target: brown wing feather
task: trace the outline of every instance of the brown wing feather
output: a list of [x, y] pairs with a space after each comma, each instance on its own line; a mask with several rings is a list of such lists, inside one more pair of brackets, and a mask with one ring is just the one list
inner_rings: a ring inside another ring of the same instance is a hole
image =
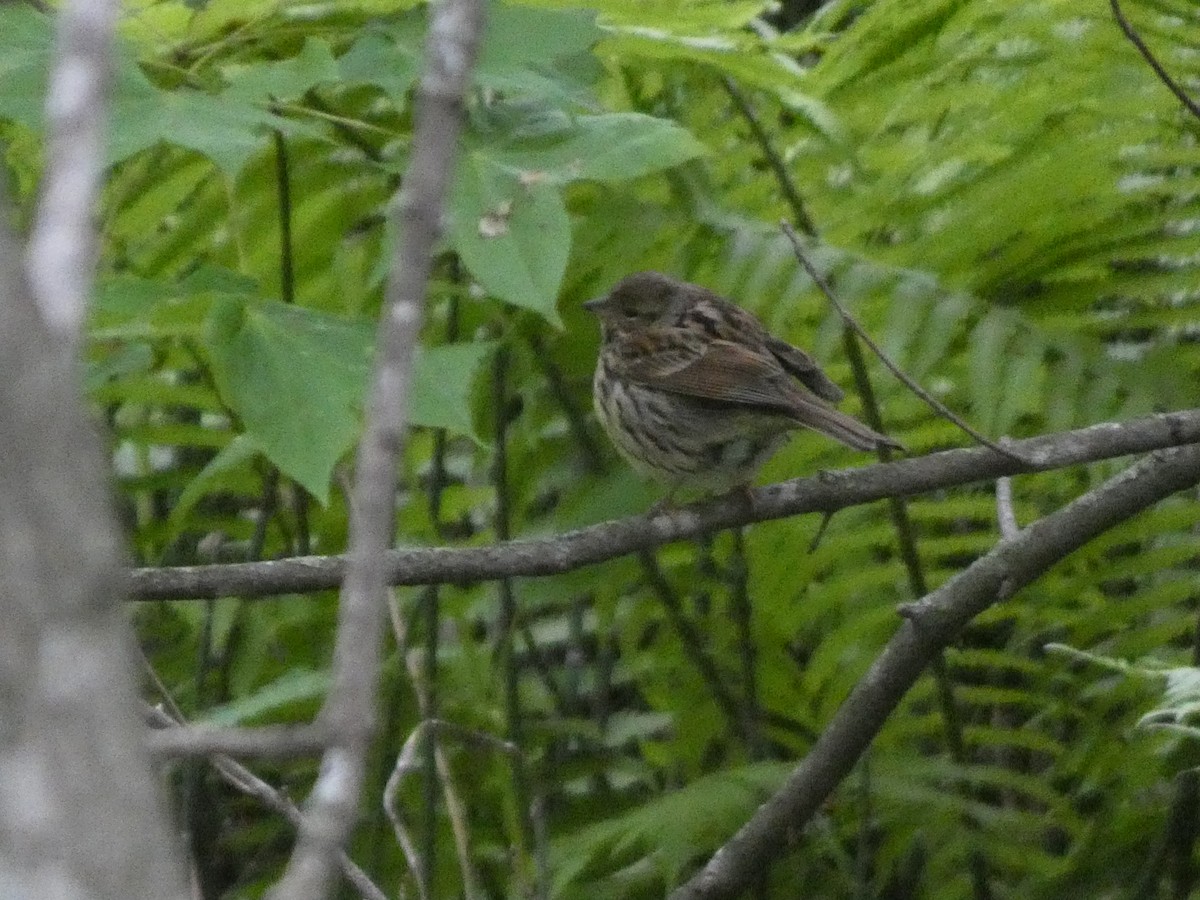
[[859, 450], [871, 450], [882, 445], [900, 448], [898, 443], [832, 407], [819, 397], [799, 387], [773, 353], [758, 353], [751, 349], [728, 341], [684, 340], [677, 334], [650, 331], [639, 336], [640, 345], [624, 359], [623, 376], [650, 387], [697, 398], [748, 406], [788, 416], [799, 425], [818, 431]]
[[844, 396], [843, 391], [825, 375], [816, 361], [803, 351], [774, 336], [767, 335], [767, 347], [787, 371], [818, 396], [835, 404], [841, 401]]
[[694, 397], [717, 401], [763, 407], [767, 410], [789, 414], [795, 406], [795, 396], [799, 391], [773, 356], [760, 354], [732, 342], [716, 340], [712, 341], [672, 345], [631, 362], [626, 371], [627, 377], [648, 386]]

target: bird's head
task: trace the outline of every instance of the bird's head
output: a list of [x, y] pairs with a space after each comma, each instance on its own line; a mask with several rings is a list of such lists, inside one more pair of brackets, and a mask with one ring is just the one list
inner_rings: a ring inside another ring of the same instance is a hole
[[649, 326], [665, 324], [675, 321], [689, 302], [688, 291], [691, 286], [663, 274], [651, 271], [645, 271], [628, 276], [615, 285], [609, 293], [586, 302], [582, 305], [600, 319], [606, 339], [610, 334], [620, 334]]

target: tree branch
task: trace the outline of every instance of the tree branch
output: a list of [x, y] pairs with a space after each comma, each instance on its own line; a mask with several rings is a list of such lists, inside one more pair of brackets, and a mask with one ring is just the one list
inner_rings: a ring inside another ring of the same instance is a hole
[[125, 588], [120, 530], [114, 515], [102, 446], [87, 416], [72, 346], [92, 284], [91, 208], [99, 178], [109, 54], [116, 14], [115, 0], [74, 0], [63, 5], [48, 106], [51, 123], [43, 196], [34, 245], [23, 266], [21, 249], [9, 226], [11, 211], [0, 180], [0, 422], [4, 422], [4, 444], [0, 459], [0, 783], [0, 894], [6, 897], [72, 897], [81, 900], [121, 900], [138, 897], [185, 898], [184, 869], [135, 713], [136, 695], [129, 627], [120, 603]]
[[46, 145], [47, 168], [43, 178], [41, 196], [27, 250], [27, 273], [34, 298], [50, 330], [63, 338], [64, 349], [76, 343], [87, 308], [97, 245], [91, 221], [104, 167], [108, 85], [111, 77], [110, 57], [113, 34], [119, 12], [118, 0], [79, 0], [64, 5], [57, 32], [56, 61], [50, 78], [46, 104], [47, 134]]
[[333, 658], [333, 683], [319, 720], [336, 738], [323, 756], [321, 772], [307, 804], [296, 849], [282, 878], [269, 895], [274, 900], [305, 900], [327, 896], [339, 854], [355, 822], [369, 744], [374, 731], [387, 580], [386, 552], [392, 543], [395, 512], [395, 471], [404, 443], [414, 350], [419, 333], [433, 250], [440, 235], [443, 200], [453, 170], [464, 114], [464, 101], [485, 17], [483, 0], [447, 0], [430, 6], [430, 23], [425, 49], [425, 69], [417, 93], [412, 158], [392, 210], [398, 236], [381, 316], [365, 434], [359, 446], [350, 523], [350, 536]]
[[282, 725], [269, 725], [252, 728], [232, 728], [181, 722], [171, 728], [152, 731], [147, 737], [147, 747], [157, 757], [206, 757], [215, 754], [287, 759], [320, 753], [333, 743], [334, 735], [320, 724]]
[[[224, 781], [246, 795], [254, 797], [294, 826], [299, 826], [302, 818], [300, 811], [287, 796], [230, 757], [219, 753], [208, 754], [208, 760]], [[343, 853], [339, 858], [339, 866], [347, 882], [353, 886], [364, 900], [388, 900], [382, 890], [372, 882], [365, 872]], [[145, 708], [146, 717], [151, 725], [161, 731], [155, 733], [166, 733], [186, 725], [178, 716], [177, 708], [170, 696], [160, 684], [160, 690], [165, 701], [170, 704], [171, 713], [149, 705]], [[157, 675], [151, 668], [151, 673], [157, 681]]]
[[1196, 103], [1166, 70], [1125, 16], [1118, 0], [1110, 0], [1110, 6], [1115, 20], [1127, 38], [1135, 47], [1159, 79], [1195, 118], [1200, 119], [1200, 104]]
[[[755, 489], [745, 496], [724, 496], [663, 513], [641, 515], [596, 525], [544, 539], [515, 540], [484, 547], [393, 549], [378, 556], [390, 585], [457, 583], [511, 577], [561, 574], [596, 563], [735, 526], [815, 512], [830, 512], [891, 497], [918, 494], [1023, 473], [1045, 471], [1200, 441], [1200, 408], [1010, 442], [1009, 447], [1027, 459], [1027, 465], [985, 448], [956, 449], [878, 465], [825, 473]], [[205, 599], [228, 596], [259, 597], [327, 590], [337, 586], [345, 572], [348, 555], [290, 558], [261, 562], [133, 570], [131, 597], [137, 600]]]
[[1028, 584], [1060, 560], [1104, 532], [1173, 493], [1200, 482], [1200, 447], [1192, 446], [1156, 452], [1100, 486], [1006, 540], [922, 600], [903, 609], [907, 619], [861, 679], [808, 754], [776, 794], [763, 805], [726, 845], [719, 849], [701, 871], [672, 895], [673, 900], [708, 900], [737, 896], [785, 847], [788, 835], [800, 829], [846, 776], [897, 705], [931, 661], [971, 619]]

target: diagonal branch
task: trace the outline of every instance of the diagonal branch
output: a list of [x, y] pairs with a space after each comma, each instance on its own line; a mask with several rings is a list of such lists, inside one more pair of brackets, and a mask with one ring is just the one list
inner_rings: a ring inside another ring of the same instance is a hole
[[[547, 538], [506, 541], [491, 546], [393, 549], [378, 557], [390, 585], [456, 583], [516, 576], [542, 576], [564, 573], [629, 554], [737, 526], [813, 512], [830, 512], [891, 497], [912, 495], [994, 479], [1007, 475], [1051, 470], [1200, 441], [1200, 408], [1009, 442], [1006, 446], [1028, 460], [1026, 465], [986, 448], [956, 449], [893, 462], [796, 479], [752, 490], [747, 496], [725, 496], [659, 514], [642, 515], [604, 523]], [[228, 596], [259, 597], [327, 590], [339, 585], [346, 569], [348, 556], [312, 556], [248, 563], [133, 570], [131, 596], [138, 600], [204, 599]]]
[[[208, 760], [223, 780], [244, 794], [254, 797], [294, 826], [298, 826], [302, 820], [301, 812], [285, 794], [257, 776], [232, 758], [213, 752]], [[363, 900], [387, 900], [386, 896], [361, 869], [343, 853], [339, 857], [339, 866], [345, 878], [359, 893]], [[159, 691], [171, 712], [147, 704], [144, 711], [149, 724], [155, 729], [169, 730], [180, 726], [183, 721], [173, 700], [160, 683]], [[158, 681], [157, 673], [150, 669], [151, 676]]]
[[1120, 6], [1119, 0], [1110, 0], [1110, 6], [1115, 20], [1127, 38], [1139, 52], [1158, 78], [1196, 119], [1200, 119], [1200, 104], [1197, 104], [1168, 72], [1128, 20]]
[[936, 413], [949, 421], [980, 444], [1020, 462], [1024, 461], [1018, 454], [992, 440], [971, 426], [907, 374], [883, 351], [866, 330], [837, 298], [826, 280], [808, 258], [795, 231], [785, 219], [780, 223], [781, 228], [792, 244], [796, 257], [814, 283], [835, 308], [843, 322], [844, 327], [858, 336], [893, 375]]
[[675, 900], [706, 900], [737, 897], [765, 866], [784, 851], [788, 836], [800, 830], [853, 767], [903, 697], [935, 656], [957, 636], [967, 623], [994, 604], [1007, 599], [1059, 561], [1094, 538], [1168, 496], [1200, 481], [1200, 447], [1191, 446], [1156, 452], [1090, 492], [997, 545], [994, 549], [917, 603], [904, 607], [905, 621], [861, 679], [808, 754], [783, 785], [725, 845], [717, 851], [701, 871], [672, 895]]
[[464, 101], [485, 16], [483, 0], [447, 0], [431, 6], [423, 76], [417, 93], [412, 157], [393, 208], [398, 233], [380, 324], [366, 428], [358, 452], [347, 555], [333, 659], [333, 683], [319, 720], [337, 737], [323, 756], [321, 772], [307, 804], [297, 846], [283, 877], [269, 895], [275, 900], [305, 900], [327, 896], [340, 852], [355, 822], [369, 744], [374, 730], [387, 581], [386, 553], [393, 540], [395, 510], [395, 472], [404, 442], [412, 365], [434, 249], [440, 232], [443, 200], [452, 172], [464, 116]]

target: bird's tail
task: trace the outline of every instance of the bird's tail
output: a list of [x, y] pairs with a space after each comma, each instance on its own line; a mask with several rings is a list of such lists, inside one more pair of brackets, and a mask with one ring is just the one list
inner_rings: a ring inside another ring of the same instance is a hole
[[856, 450], [870, 451], [885, 447], [903, 450], [903, 445], [891, 438], [872, 429], [856, 419], [831, 407], [812, 396], [796, 397], [791, 417], [800, 425], [826, 435]]

